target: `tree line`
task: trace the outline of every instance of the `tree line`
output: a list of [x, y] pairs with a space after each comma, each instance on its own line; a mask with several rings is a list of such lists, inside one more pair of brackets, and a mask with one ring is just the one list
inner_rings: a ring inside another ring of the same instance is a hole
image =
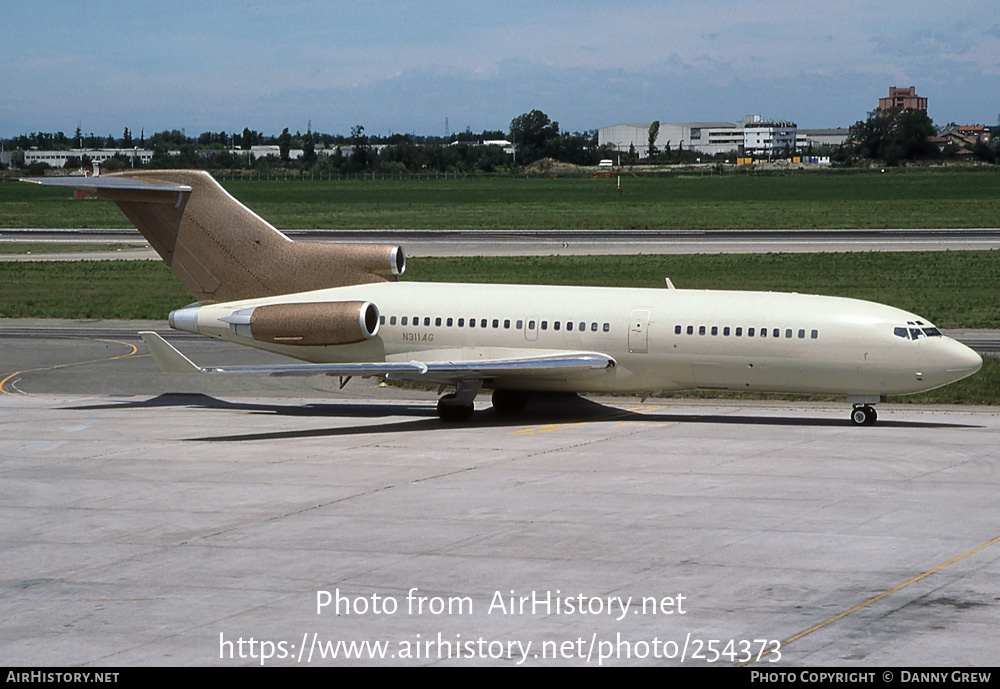
[[[640, 160], [633, 147], [621, 152], [609, 146], [598, 147], [596, 133], [572, 134], [560, 131], [559, 123], [538, 109], [514, 117], [507, 132], [487, 129], [477, 134], [469, 130], [444, 137], [430, 137], [413, 134], [368, 135], [361, 124], [353, 127], [349, 135], [336, 135], [311, 131], [291, 133], [287, 127], [278, 135], [267, 135], [248, 127], [239, 132], [205, 132], [190, 138], [184, 130], [169, 130], [136, 137], [127, 127], [120, 137], [84, 134], [78, 126], [71, 138], [62, 132], [25, 134], [3, 142], [15, 167], [23, 167], [24, 151], [111, 148], [142, 148], [154, 151], [148, 168], [249, 169], [264, 172], [280, 169], [322, 174], [450, 172], [467, 173], [513, 171], [548, 160], [590, 167], [607, 158], [623, 165], [692, 163], [707, 156], [680, 146], [672, 149], [669, 141], [657, 146], [660, 121], [654, 121], [648, 131], [648, 156]], [[896, 109], [870, 112], [868, 118], [851, 126], [847, 144], [830, 152], [834, 163], [851, 164], [870, 159], [888, 164], [963, 156], [990, 163], [1000, 160], [1000, 135], [968, 147], [955, 144], [940, 147], [935, 141], [936, 129], [925, 111]], [[104, 164], [107, 172], [131, 166], [131, 158], [125, 154]], [[86, 167], [90, 162], [86, 155], [68, 160], [67, 168]], [[276, 153], [256, 156], [250, 150], [257, 146], [276, 146]], [[507, 152], [507, 147], [483, 143], [500, 140], [512, 142], [513, 154]], [[42, 174], [47, 166], [38, 163], [34, 173]], [[292, 151], [302, 151], [294, 158]]]
[[[489, 130], [475, 133], [468, 129], [445, 137], [430, 137], [413, 134], [368, 135], [362, 125], [356, 125], [347, 136], [310, 131], [291, 133], [287, 127], [278, 135], [266, 135], [249, 127], [240, 132], [205, 132], [193, 137], [180, 130], [168, 130], [136, 137], [126, 128], [120, 137], [85, 134], [78, 128], [71, 138], [62, 132], [21, 135], [3, 143], [12, 152], [12, 165], [23, 163], [23, 150], [58, 150], [108, 148], [141, 148], [154, 151], [149, 168], [249, 169], [265, 172], [276, 169], [288, 169], [321, 174], [350, 174], [362, 172], [413, 173], [428, 171], [471, 173], [508, 171], [524, 167], [546, 158], [579, 165], [594, 165], [610, 152], [597, 149], [596, 133], [583, 135], [560, 132], [559, 124], [537, 109], [512, 119], [509, 131]], [[104, 162], [104, 169], [109, 171], [130, 166], [133, 162], [124, 153], [119, 159]], [[276, 146], [277, 153], [255, 156], [251, 149], [257, 146]], [[86, 166], [89, 162], [84, 154], [83, 159], [71, 159], [66, 167]], [[511, 141], [511, 147], [483, 142]]]

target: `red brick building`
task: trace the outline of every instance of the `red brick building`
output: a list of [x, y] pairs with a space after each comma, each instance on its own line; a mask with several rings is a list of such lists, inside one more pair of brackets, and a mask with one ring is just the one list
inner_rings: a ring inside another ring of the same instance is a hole
[[894, 87], [889, 87], [889, 96], [885, 98], [880, 98], [878, 108], [881, 111], [889, 110], [894, 108], [911, 109], [927, 111], [927, 98], [918, 96], [915, 91], [915, 87], [911, 86], [906, 88]]

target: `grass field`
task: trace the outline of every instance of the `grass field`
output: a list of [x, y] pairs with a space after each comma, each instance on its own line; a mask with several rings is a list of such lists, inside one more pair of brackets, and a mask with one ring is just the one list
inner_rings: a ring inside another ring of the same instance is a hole
[[[413, 259], [408, 264], [405, 280], [537, 284], [572, 284], [663, 288], [667, 276], [680, 288], [810, 292], [880, 301], [917, 313], [943, 327], [1000, 327], [1000, 303], [996, 297], [1000, 279], [1000, 251], [957, 251], [947, 252], [811, 254], [431, 258]], [[164, 318], [169, 311], [192, 301], [166, 266], [158, 261], [83, 262], [0, 262], [0, 317], [113, 318]]]
[[135, 248], [142, 245], [135, 243], [45, 243], [23, 242], [0, 242], [0, 254], [46, 254], [71, 253], [97, 251], [115, 251], [124, 249]]
[[[675, 229], [996, 227], [1000, 222], [1000, 171], [984, 169], [973, 171], [927, 171], [851, 174], [684, 175], [622, 176], [623, 195], [616, 194], [616, 178], [478, 177], [441, 179], [298, 181], [225, 181], [228, 191], [281, 229], [467, 229]], [[65, 190], [8, 182], [0, 184], [0, 225], [7, 227], [128, 227], [128, 222], [111, 202], [75, 199]]]

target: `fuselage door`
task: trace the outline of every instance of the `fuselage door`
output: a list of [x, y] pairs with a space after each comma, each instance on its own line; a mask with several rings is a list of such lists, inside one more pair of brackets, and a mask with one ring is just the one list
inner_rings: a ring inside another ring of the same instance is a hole
[[648, 350], [648, 329], [650, 313], [650, 309], [636, 308], [631, 311], [630, 318], [628, 340], [629, 349], [630, 353], [646, 353]]

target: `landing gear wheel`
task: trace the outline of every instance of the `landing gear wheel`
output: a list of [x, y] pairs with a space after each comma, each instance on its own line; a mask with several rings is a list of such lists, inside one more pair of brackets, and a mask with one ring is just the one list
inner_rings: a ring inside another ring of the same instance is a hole
[[452, 393], [442, 396], [439, 400], [437, 406], [437, 412], [441, 421], [457, 423], [468, 420], [474, 412], [474, 404], [464, 404], [456, 402], [456, 395]]
[[873, 425], [877, 419], [877, 413], [873, 406], [867, 405], [855, 406], [851, 414], [851, 419], [854, 424], [859, 426], [864, 425]]
[[513, 416], [518, 414], [523, 410], [527, 403], [528, 399], [528, 394], [522, 391], [504, 390], [495, 390], [492, 395], [492, 406], [500, 416]]

